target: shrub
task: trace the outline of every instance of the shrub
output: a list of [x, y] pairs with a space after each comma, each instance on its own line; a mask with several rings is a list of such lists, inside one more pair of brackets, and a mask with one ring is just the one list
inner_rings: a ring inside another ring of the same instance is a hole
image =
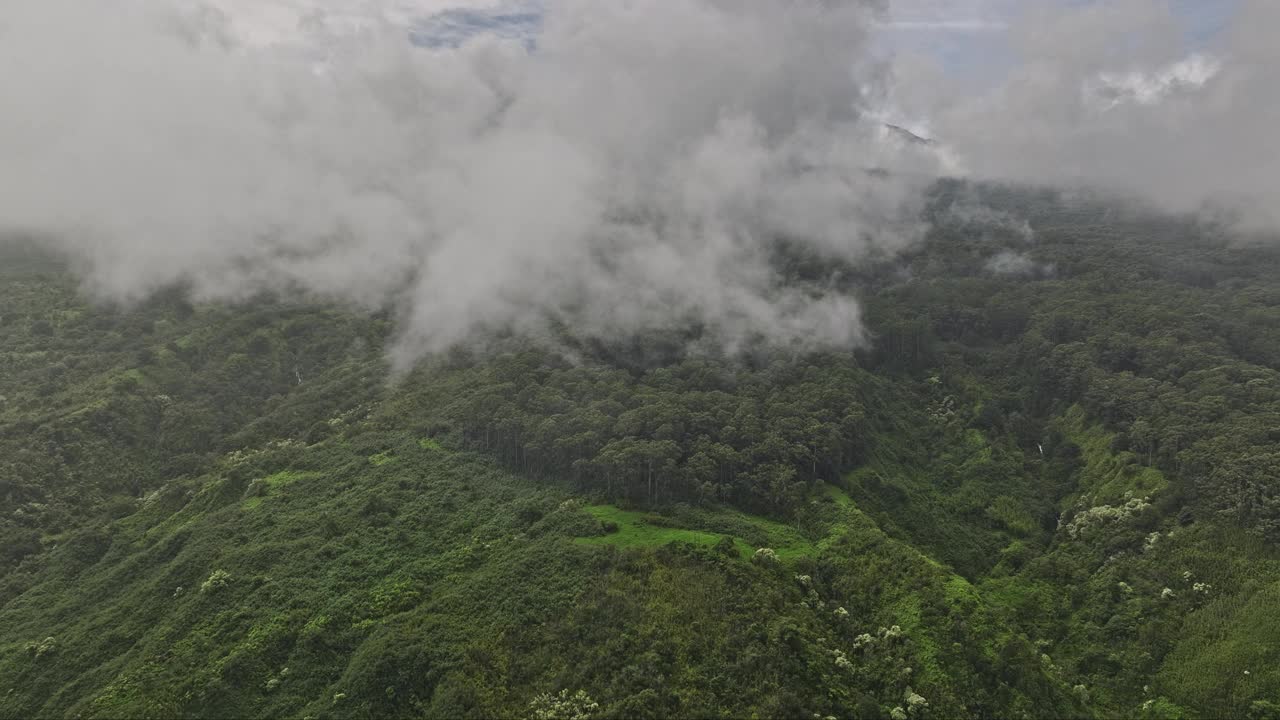
[[219, 569], [212, 572], [210, 576], [202, 583], [200, 590], [203, 593], [210, 593], [218, 591], [227, 586], [232, 581], [232, 576], [225, 570]]
[[37, 660], [42, 656], [50, 654], [55, 651], [56, 647], [55, 637], [49, 636], [38, 642], [28, 642], [24, 648], [27, 653]]

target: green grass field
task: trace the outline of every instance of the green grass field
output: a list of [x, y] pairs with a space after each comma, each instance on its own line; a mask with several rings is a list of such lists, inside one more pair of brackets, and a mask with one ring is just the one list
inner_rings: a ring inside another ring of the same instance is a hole
[[[584, 510], [603, 523], [610, 522], [616, 525], [617, 531], [602, 536], [577, 538], [576, 542], [585, 545], [611, 545], [623, 548], [654, 548], [677, 542], [706, 547], [714, 546], [728, 535], [712, 532], [662, 526], [651, 522], [652, 514], [624, 510], [611, 505], [596, 505], [588, 507]], [[756, 549], [739, 539], [733, 538], [735, 546], [744, 558], [749, 557]]]
[[[814, 541], [807, 538], [796, 528], [782, 522], [729, 509], [706, 510], [695, 514], [692, 523], [683, 523], [676, 519], [644, 512], [627, 511], [612, 505], [593, 505], [583, 509], [602, 523], [612, 523], [618, 530], [599, 536], [578, 538], [576, 542], [585, 545], [652, 548], [678, 542], [709, 548], [729, 537], [743, 559], [750, 559], [759, 548], [766, 547], [774, 551], [780, 560], [791, 561], [804, 557], [814, 557], [844, 532], [847, 526], [840, 522], [834, 523], [824, 538]], [[848, 495], [835, 486], [825, 486], [823, 496], [831, 500], [839, 510], [840, 515], [857, 511]], [[698, 524], [693, 528], [679, 525]]]

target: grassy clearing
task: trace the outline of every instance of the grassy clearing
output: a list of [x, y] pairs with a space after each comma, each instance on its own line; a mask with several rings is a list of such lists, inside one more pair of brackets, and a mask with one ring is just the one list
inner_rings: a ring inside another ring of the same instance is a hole
[[272, 475], [265, 477], [264, 481], [270, 488], [274, 489], [288, 485], [298, 481], [311, 478], [317, 476], [317, 473], [310, 472], [286, 470], [278, 472]]
[[[611, 505], [595, 505], [584, 509], [601, 522], [612, 522], [618, 527], [617, 531], [603, 536], [577, 538], [576, 542], [586, 545], [612, 545], [620, 547], [650, 548], [663, 546], [673, 542], [682, 542], [705, 547], [713, 546], [728, 536], [718, 533], [656, 525], [653, 521], [659, 517], [646, 513], [623, 510]], [[743, 557], [747, 557], [756, 550], [740, 539], [734, 538], [734, 543]]]
[[[816, 556], [829, 548], [850, 529], [848, 522], [833, 522], [824, 538], [815, 541], [805, 537], [797, 528], [778, 521], [729, 509], [702, 512], [684, 522], [685, 527], [679, 527], [675, 519], [648, 513], [623, 510], [612, 505], [595, 505], [584, 509], [601, 522], [613, 522], [618, 531], [602, 536], [580, 538], [576, 541], [586, 545], [653, 548], [673, 542], [683, 542], [701, 546], [713, 546], [724, 538], [731, 539], [743, 559], [749, 559], [759, 547], [772, 548], [780, 559], [787, 561]], [[841, 514], [861, 513], [845, 491], [835, 485], [826, 485], [821, 493], [841, 509]]]
[[241, 509], [246, 510], [255, 510], [260, 507], [265, 499], [282, 488], [302, 480], [318, 477], [318, 473], [300, 471], [286, 470], [261, 478], [266, 487], [265, 494], [260, 494], [248, 497], [241, 501]]
[[813, 543], [802, 535], [797, 529], [783, 523], [744, 513], [734, 511], [730, 513], [735, 519], [764, 533], [767, 538], [766, 547], [773, 549], [781, 560], [789, 560], [816, 555], [816, 549]]
[[[700, 520], [701, 529], [675, 526], [676, 520], [648, 513], [623, 510], [612, 505], [595, 505], [584, 509], [601, 522], [611, 522], [617, 526], [618, 531], [602, 536], [579, 538], [577, 542], [588, 545], [607, 545], [648, 548], [659, 547], [676, 541], [706, 547], [713, 546], [725, 538], [731, 539], [742, 558], [749, 559], [760, 546], [773, 549], [779, 558], [786, 561], [815, 556], [830, 546], [848, 529], [845, 523], [835, 523], [825, 538], [815, 543], [794, 527], [781, 522], [750, 514], [725, 509], [704, 513]], [[827, 486], [822, 492], [845, 511], [857, 511], [851, 499], [839, 487]]]
[[854, 509], [854, 505], [853, 501], [845, 491], [837, 486], [828, 484], [824, 488], [824, 495], [841, 508], [850, 509]]

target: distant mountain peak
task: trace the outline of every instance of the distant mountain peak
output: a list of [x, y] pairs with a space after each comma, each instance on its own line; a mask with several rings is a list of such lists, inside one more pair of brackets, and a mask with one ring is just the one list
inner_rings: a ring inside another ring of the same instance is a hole
[[890, 123], [884, 123], [884, 127], [894, 136], [909, 143], [930, 146], [936, 145], [936, 142], [929, 138], [923, 137], [901, 126]]

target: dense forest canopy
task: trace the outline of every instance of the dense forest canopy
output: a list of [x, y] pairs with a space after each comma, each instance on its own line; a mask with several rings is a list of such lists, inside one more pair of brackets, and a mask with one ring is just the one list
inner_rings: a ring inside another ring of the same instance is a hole
[[565, 326], [535, 338], [508, 332], [428, 358], [399, 376], [388, 369], [394, 314], [263, 295], [239, 304], [194, 303], [180, 286], [125, 308], [87, 302], [69, 269], [26, 242], [5, 244], [0, 283], [0, 717], [830, 717], [847, 718], [1060, 717], [1280, 718], [1280, 242], [1245, 242], [1221, 227], [1053, 191], [943, 181], [929, 193], [927, 238], [907, 253], [845, 265], [779, 239], [770, 260], [793, 287], [838, 287], [859, 297], [869, 338], [855, 351], [809, 351], [756, 340], [726, 353], [703, 341], [698, 322], [625, 339], [584, 336]]

